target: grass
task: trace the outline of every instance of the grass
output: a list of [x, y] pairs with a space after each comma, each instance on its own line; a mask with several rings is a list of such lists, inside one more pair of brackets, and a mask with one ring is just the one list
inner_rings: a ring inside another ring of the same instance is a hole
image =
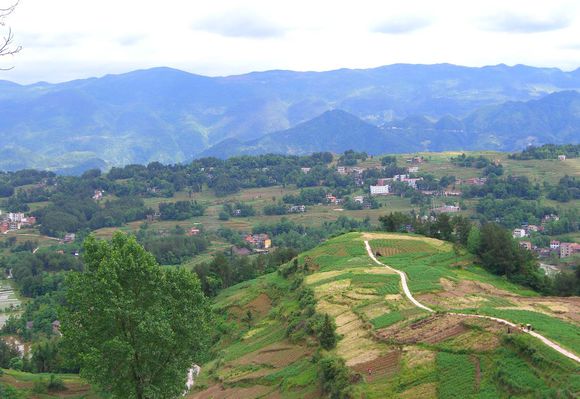
[[58, 398], [65, 397], [69, 398], [98, 399], [103, 397], [94, 391], [89, 384], [88, 384], [76, 374], [53, 374], [62, 380], [67, 388], [67, 390], [60, 393], [36, 394], [32, 394], [32, 389], [35, 383], [49, 381], [50, 374], [34, 374], [8, 369], [2, 369], [2, 374], [0, 377], [0, 384], [5, 384], [18, 389], [19, 393], [21, 393], [23, 398]]
[[436, 357], [437, 373], [439, 380], [437, 393], [439, 398], [443, 399], [462, 398], [467, 398], [475, 394], [476, 383], [475, 385], [475, 375], [476, 372], [474, 363], [470, 359], [469, 355], [463, 354], [455, 354], [444, 352], [439, 352]]
[[461, 310], [465, 312], [477, 313], [502, 318], [520, 324], [531, 324], [534, 330], [577, 354], [580, 354], [580, 329], [579, 327], [550, 316], [540, 313], [526, 310], [510, 309], [497, 309], [484, 307], [476, 310]]
[[421, 252], [421, 253], [403, 254], [380, 258], [382, 262], [397, 269], [405, 272], [409, 277], [408, 282], [410, 290], [414, 293], [431, 292], [443, 289], [440, 283], [440, 278], [456, 279], [453, 271], [448, 266], [454, 255], [453, 253], [434, 254]]
[[539, 393], [548, 389], [546, 383], [536, 375], [528, 364], [521, 358], [510, 351], [504, 350], [500, 350], [499, 355], [496, 359], [495, 368], [495, 379], [502, 389], [507, 391], [514, 395], [521, 395], [535, 393]]
[[391, 312], [375, 318], [370, 321], [375, 329], [385, 328], [405, 319], [404, 315], [400, 312]]

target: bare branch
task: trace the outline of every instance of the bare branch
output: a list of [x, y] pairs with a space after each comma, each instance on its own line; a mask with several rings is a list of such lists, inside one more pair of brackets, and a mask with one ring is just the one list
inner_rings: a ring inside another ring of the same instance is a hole
[[[9, 27], [7, 33], [0, 40], [0, 57], [14, 55], [19, 52], [23, 48], [20, 46], [13, 46], [14, 35], [11, 29]], [[5, 26], [6, 24], [5, 19], [15, 10], [19, 3], [19, 0], [17, 0], [14, 4], [6, 8], [0, 8], [0, 26]], [[0, 68], [0, 70], [7, 70], [13, 68]]]

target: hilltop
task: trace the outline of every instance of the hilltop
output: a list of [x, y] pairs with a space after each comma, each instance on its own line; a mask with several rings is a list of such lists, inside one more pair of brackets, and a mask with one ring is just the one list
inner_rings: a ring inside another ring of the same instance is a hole
[[[351, 233], [333, 239], [299, 256], [292, 272], [273, 273], [224, 290], [215, 300], [215, 309], [223, 316], [225, 336], [215, 346], [216, 359], [203, 366], [193, 398], [321, 397], [323, 392], [341, 386], [357, 398], [385, 398], [521, 397], [559, 395], [566, 397], [578, 391], [578, 363], [562, 355], [521, 330], [489, 319], [467, 316], [473, 314], [498, 317], [516, 324], [531, 324], [534, 330], [577, 356], [580, 352], [578, 327], [580, 323], [578, 298], [540, 297], [533, 292], [489, 274], [474, 264], [470, 256], [456, 251], [446, 242], [414, 235], [378, 233]], [[317, 314], [329, 314], [334, 321], [340, 338], [335, 349], [321, 351], [311, 329]], [[365, 249], [366, 240], [382, 262], [406, 273], [410, 290], [417, 301], [437, 311], [430, 312], [415, 305], [403, 293], [400, 277], [392, 270], [374, 262]], [[335, 362], [331, 382], [326, 366], [335, 357], [343, 360]], [[309, 314], [307, 303], [313, 303], [314, 315]], [[300, 277], [299, 270], [306, 270], [304, 277]]]
[[[376, 142], [382, 151], [405, 152], [418, 150], [499, 149], [513, 150], [529, 143], [574, 141], [578, 136], [575, 112], [577, 101], [569, 94], [545, 105], [540, 99], [552, 93], [580, 90], [580, 75], [579, 71], [565, 72], [558, 69], [500, 65], [478, 68], [463, 67], [449, 64], [427, 65], [396, 64], [377, 68], [356, 70], [346, 69], [324, 72], [271, 71], [224, 77], [206, 77], [168, 68], [156, 68], [55, 84], [43, 83], [28, 85], [0, 82], [0, 140], [3, 144], [0, 168], [10, 170], [33, 168], [73, 171], [155, 161], [166, 162], [185, 162], [226, 139], [231, 143], [245, 143], [265, 137], [255, 151], [286, 151], [295, 147], [295, 153], [311, 151], [315, 143], [300, 149], [299, 142], [278, 143], [272, 133], [293, 134], [292, 129], [309, 120], [313, 123], [327, 111], [341, 110], [361, 120], [368, 125], [357, 122], [358, 130], [368, 140], [364, 144]], [[328, 140], [326, 150], [357, 141], [337, 134]], [[396, 128], [403, 124], [404, 130], [387, 131], [384, 142], [377, 139], [376, 127]], [[472, 122], [481, 138], [473, 142], [471, 132], [456, 134]], [[213, 149], [226, 148], [216, 155], [223, 157], [232, 152], [226, 143]], [[328, 138], [327, 132], [311, 131], [310, 141], [318, 135]], [[559, 117], [544, 121], [546, 113]], [[370, 151], [368, 147], [355, 149]]]
[[243, 142], [237, 139], [226, 139], [205, 151], [200, 155], [224, 158], [235, 156], [273, 153], [280, 154], [309, 154], [320, 151], [343, 152], [350, 149], [374, 154], [416, 151], [441, 151], [465, 149], [476, 150], [513, 150], [540, 143], [576, 143], [580, 135], [580, 114], [576, 111], [580, 105], [580, 94], [571, 90], [548, 95], [540, 99], [523, 102], [511, 102], [483, 107], [474, 111], [462, 119], [447, 115], [437, 120], [431, 120], [423, 116], [414, 116], [388, 122], [378, 127], [364, 121], [354, 115], [341, 110], [328, 111], [317, 117], [289, 129], [264, 135], [257, 139]]

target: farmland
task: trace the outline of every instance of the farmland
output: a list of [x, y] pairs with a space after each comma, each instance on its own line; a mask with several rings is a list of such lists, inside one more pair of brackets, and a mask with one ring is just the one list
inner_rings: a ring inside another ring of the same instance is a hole
[[[314, 291], [317, 312], [329, 314], [334, 320], [340, 338], [335, 349], [330, 352], [344, 359], [351, 372], [361, 374], [360, 381], [352, 387], [355, 398], [415, 397], [464, 398], [528, 397], [532, 393], [569, 395], [579, 389], [578, 365], [530, 337], [514, 331], [507, 335], [505, 327], [489, 320], [467, 318], [445, 313], [454, 309], [498, 316], [517, 322], [532, 323], [536, 329], [560, 344], [578, 353], [578, 321], [575, 315], [579, 308], [574, 298], [539, 298], [530, 291], [489, 274], [478, 266], [465, 254], [456, 254], [449, 245], [437, 240], [411, 235], [372, 233], [350, 233], [330, 240], [299, 256], [299, 263], [313, 270], [304, 278], [304, 285]], [[226, 289], [218, 297], [215, 305], [231, 325], [242, 326], [242, 330], [217, 343], [219, 358], [202, 367], [200, 382], [192, 398], [228, 397], [243, 394], [250, 398], [269, 396], [287, 398], [320, 396], [318, 369], [313, 362], [317, 350], [311, 340], [293, 342], [285, 333], [285, 319], [301, 307], [285, 279], [276, 273]], [[385, 268], [378, 267], [365, 255], [364, 240], [370, 240], [373, 250], [382, 254], [380, 261], [407, 272], [412, 291], [427, 305], [436, 307], [441, 313], [430, 314], [413, 306], [401, 293], [400, 278]], [[249, 308], [256, 316], [251, 324], [240, 321]], [[537, 304], [536, 312], [528, 310]], [[457, 296], [451, 295], [457, 287]]]

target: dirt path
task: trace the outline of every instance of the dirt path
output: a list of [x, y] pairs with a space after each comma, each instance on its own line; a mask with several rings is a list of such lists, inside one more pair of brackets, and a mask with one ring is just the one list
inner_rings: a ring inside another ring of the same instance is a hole
[[429, 312], [434, 312], [434, 310], [422, 304], [415, 299], [412, 295], [408, 287], [407, 281], [407, 277], [405, 273], [382, 263], [377, 259], [373, 253], [368, 241], [365, 242], [366, 249], [368, 254], [374, 262], [387, 268], [400, 275], [404, 292], [408, 299], [416, 306]]
[[[525, 333], [527, 333], [543, 342], [546, 345], [552, 348], [568, 358], [580, 363], [580, 357], [563, 348], [557, 344], [538, 333], [519, 328], [516, 324], [506, 320], [494, 317], [474, 314], [452, 313], [450, 312], [449, 314], [465, 317], [480, 318], [492, 320], [519, 330]], [[374, 262], [391, 270], [400, 275], [404, 293], [411, 302], [416, 306], [429, 312], [433, 313], [434, 310], [418, 302], [412, 295], [408, 287], [406, 274], [383, 263], [378, 260], [373, 253], [369, 243], [366, 239], [365, 241], [365, 245], [368, 255]]]

